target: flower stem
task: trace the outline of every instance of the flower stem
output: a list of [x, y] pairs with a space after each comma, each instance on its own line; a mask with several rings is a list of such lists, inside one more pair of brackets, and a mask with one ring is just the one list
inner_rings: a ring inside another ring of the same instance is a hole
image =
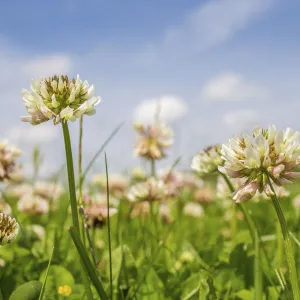
[[263, 298], [263, 280], [261, 267], [260, 262], [260, 240], [257, 232], [256, 231], [255, 240], [255, 250], [254, 269], [254, 277], [255, 295], [255, 299], [258, 300], [262, 300]]
[[289, 272], [294, 300], [300, 300], [300, 292], [295, 262], [293, 250], [288, 230], [286, 221], [281, 207], [277, 196], [271, 181], [270, 176], [268, 173], [266, 173], [268, 182], [270, 187], [273, 194], [271, 197], [277, 216], [280, 224], [283, 237], [285, 250], [287, 258]]
[[[252, 241], [255, 246], [256, 242], [257, 237], [260, 241], [260, 246], [262, 243], [260, 236], [259, 231], [251, 215], [243, 203], [238, 203], [238, 207], [242, 212], [245, 218], [251, 237]], [[262, 261], [266, 261], [268, 265], [268, 269], [263, 268], [264, 274], [268, 279], [270, 283], [274, 286], [277, 293], [279, 296], [279, 292], [277, 287], [275, 283], [270, 275], [271, 270], [273, 270], [273, 268], [264, 247], [259, 248], [263, 251], [260, 253], [260, 257], [258, 257], [261, 265], [261, 269], [263, 266]], [[231, 192], [234, 192], [235, 190], [231, 182], [228, 177], [224, 174], [220, 172], [219, 172], [226, 182]]]
[[107, 206], [107, 219], [108, 237], [109, 255], [109, 259], [110, 277], [110, 298], [113, 299], [113, 284], [112, 257], [111, 238], [110, 216], [110, 210], [109, 201], [110, 197], [109, 184], [108, 169], [107, 156], [105, 151], [105, 162], [106, 178]]
[[75, 183], [74, 173], [73, 160], [71, 144], [70, 136], [67, 122], [62, 122], [62, 125], [64, 138], [66, 157], [68, 175], [70, 202], [72, 214], [72, 219], [74, 227], [80, 235], [80, 233], [79, 220], [77, 206], [76, 194]]
[[[81, 233], [80, 231], [78, 211], [77, 207], [76, 192], [74, 173], [72, 150], [70, 136], [67, 122], [62, 122], [62, 125], [64, 138], [66, 157], [67, 164], [68, 178], [69, 186], [70, 202], [72, 215], [73, 227], [75, 231], [77, 231], [80, 240]], [[89, 281], [85, 272], [83, 272], [82, 277], [88, 299], [92, 299], [92, 294], [90, 286]], [[84, 264], [81, 260], [81, 266], [84, 267]]]
[[155, 162], [155, 160], [153, 159], [151, 159], [151, 175], [152, 177], [156, 177]]

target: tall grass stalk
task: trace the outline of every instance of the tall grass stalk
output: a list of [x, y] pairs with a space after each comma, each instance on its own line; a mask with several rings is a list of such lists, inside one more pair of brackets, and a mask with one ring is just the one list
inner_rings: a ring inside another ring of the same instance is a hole
[[[66, 157], [68, 176], [69, 190], [70, 198], [70, 202], [72, 214], [72, 219], [74, 228], [77, 232], [80, 239], [81, 232], [80, 234], [80, 232], [78, 210], [76, 196], [76, 192], [74, 172], [73, 160], [71, 143], [69, 131], [67, 122], [62, 122], [63, 133], [64, 137]], [[87, 275], [85, 272], [83, 272], [82, 277], [88, 299], [93, 299], [92, 293]], [[82, 261], [82, 265], [84, 268], [84, 265]]]
[[105, 164], [106, 176], [106, 180], [107, 206], [107, 219], [108, 237], [109, 255], [109, 259], [110, 277], [110, 296], [112, 300], [113, 298], [113, 287], [112, 268], [112, 257], [111, 238], [111, 232], [110, 219], [110, 215], [109, 211], [110, 205], [109, 201], [110, 199], [109, 182], [108, 169], [108, 165], [106, 152], [104, 153], [105, 157]]
[[266, 176], [270, 187], [273, 194], [271, 198], [280, 224], [282, 233], [286, 256], [288, 265], [289, 273], [290, 280], [292, 289], [293, 297], [294, 300], [300, 300], [300, 297], [299, 280], [297, 276], [296, 265], [294, 257], [294, 253], [289, 234], [286, 221], [281, 207], [277, 196], [272, 183], [271, 181], [270, 174], [266, 172]]

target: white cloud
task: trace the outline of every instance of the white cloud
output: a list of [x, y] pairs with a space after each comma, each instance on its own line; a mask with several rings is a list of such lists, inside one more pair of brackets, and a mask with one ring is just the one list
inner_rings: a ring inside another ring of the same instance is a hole
[[184, 48], [184, 50], [201, 50], [215, 45], [221, 43], [230, 38], [236, 33], [243, 29], [252, 21], [269, 8], [273, 0], [217, 0], [213, 1], [208, 1], [197, 8], [187, 15], [183, 22], [180, 26], [166, 30], [165, 45], [170, 46], [174, 49], [179, 48]]
[[69, 56], [65, 55], [51, 55], [47, 56], [37, 57], [27, 60], [23, 63], [21, 68], [23, 73], [27, 76], [33, 77], [34, 78], [50, 76], [56, 74], [65, 74], [70, 71], [71, 67], [71, 60]]
[[240, 131], [247, 130], [251, 130], [253, 126], [257, 126], [260, 119], [259, 115], [254, 110], [250, 110], [244, 109], [242, 110], [238, 110], [226, 113], [223, 117], [223, 122], [227, 125], [234, 129], [235, 132]]
[[207, 101], [243, 101], [260, 100], [264, 100], [269, 98], [269, 91], [265, 88], [247, 81], [242, 75], [234, 73], [226, 73], [219, 75], [209, 81], [203, 86], [201, 94], [201, 99]]
[[42, 144], [51, 142], [56, 139], [59, 135], [59, 129], [61, 128], [56, 127], [51, 123], [46, 123], [34, 126], [24, 123], [18, 126], [15, 126], [8, 130], [7, 135], [6, 133], [7, 138], [11, 140], [15, 143], [25, 143], [31, 145]]
[[143, 122], [148, 123], [153, 121], [158, 109], [160, 119], [165, 122], [170, 123], [174, 122], [182, 118], [187, 114], [188, 110], [188, 106], [186, 102], [179, 98], [174, 96], [164, 96], [160, 97], [142, 101], [135, 109], [134, 113], [134, 117], [135, 121], [139, 121]]

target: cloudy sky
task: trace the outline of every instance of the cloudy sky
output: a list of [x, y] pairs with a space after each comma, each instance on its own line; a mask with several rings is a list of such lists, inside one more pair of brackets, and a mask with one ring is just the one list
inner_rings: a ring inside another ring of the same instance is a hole
[[[34, 145], [40, 144], [45, 156], [44, 173], [58, 169], [64, 157], [61, 128], [50, 123], [35, 127], [19, 121], [19, 116], [26, 114], [21, 98], [21, 88], [29, 88], [31, 78], [64, 73], [74, 77], [78, 74], [96, 86], [96, 94], [102, 97], [95, 116], [85, 118], [84, 139], [85, 163], [89, 160], [110, 133], [120, 122], [125, 121], [124, 125], [107, 149], [111, 170], [123, 170], [131, 166], [139, 164], [139, 160], [132, 157], [131, 149], [134, 142], [134, 134], [131, 128], [134, 119], [148, 121], [158, 99], [162, 104], [162, 118], [173, 125], [176, 136], [176, 145], [170, 152], [170, 158], [163, 165], [183, 155], [182, 166], [186, 166], [193, 154], [209, 144], [226, 141], [232, 134], [247, 130], [257, 125], [265, 126], [274, 122], [279, 127], [289, 126], [300, 130], [299, 108], [300, 52], [300, 24], [299, 20], [300, 2], [296, 0], [179, 0], [125, 1], [91, 0], [72, 0], [29, 1], [5, 1], [2, 5], [0, 21], [0, 65], [1, 137], [10, 139], [24, 149], [24, 159], [28, 160]], [[71, 125], [74, 146], [77, 145], [78, 122]], [[103, 170], [103, 161], [101, 157], [93, 170]]]

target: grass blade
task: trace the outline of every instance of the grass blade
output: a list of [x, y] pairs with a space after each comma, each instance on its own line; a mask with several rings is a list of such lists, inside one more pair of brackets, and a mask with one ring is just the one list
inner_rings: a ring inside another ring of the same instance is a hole
[[112, 269], [112, 257], [111, 252], [112, 254], [111, 243], [111, 237], [110, 222], [109, 203], [109, 194], [110, 196], [109, 188], [109, 184], [108, 169], [107, 156], [105, 151], [105, 160], [106, 178], [107, 197], [107, 215], [108, 213], [107, 219], [108, 237], [109, 254], [109, 258], [110, 276], [110, 287], [111, 299], [113, 296], [113, 286]]
[[87, 175], [87, 174], [95, 162], [96, 160], [99, 156], [104, 150], [105, 148], [112, 139], [118, 132], [121, 128], [123, 126], [124, 122], [122, 122], [117, 126], [105, 141], [99, 149], [95, 154], [84, 171], [81, 179], [81, 183], [82, 185], [84, 181]]
[[55, 247], [53, 247], [50, 257], [47, 268], [46, 273], [46, 274], [42, 287], [38, 300], [42, 300], [44, 295], [45, 288], [48, 275], [48, 273], [51, 263]]
[[80, 239], [80, 237], [76, 229], [72, 226], [69, 229], [69, 233], [80, 256], [83, 264], [88, 275], [96, 290], [101, 300], [107, 300], [109, 299], [104, 289], [102, 284], [97, 275], [94, 267], [89, 258], [85, 248]]

